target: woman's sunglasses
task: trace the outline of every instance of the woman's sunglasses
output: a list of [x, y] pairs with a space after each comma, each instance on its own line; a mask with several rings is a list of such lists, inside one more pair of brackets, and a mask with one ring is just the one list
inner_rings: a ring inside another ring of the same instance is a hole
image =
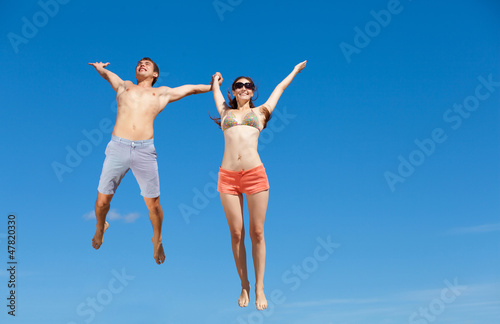
[[255, 88], [253, 83], [248, 82], [246, 83], [238, 82], [236, 83], [235, 83], [234, 87], [235, 89], [239, 89], [243, 87], [245, 87], [245, 88], [250, 90], [254, 90], [254, 88]]

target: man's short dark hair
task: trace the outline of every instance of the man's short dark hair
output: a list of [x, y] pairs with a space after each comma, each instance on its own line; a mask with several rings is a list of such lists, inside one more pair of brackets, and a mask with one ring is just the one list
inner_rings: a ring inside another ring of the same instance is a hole
[[158, 73], [158, 77], [154, 78], [154, 79], [152, 83], [153, 86], [156, 82], [159, 76], [160, 70], [159, 72], [159, 67], [157, 65], [152, 59], [148, 57], [145, 57], [141, 59], [138, 63], [139, 64], [140, 62], [145, 60], [148, 61], [152, 62], [154, 67], [154, 72], [156, 72]]

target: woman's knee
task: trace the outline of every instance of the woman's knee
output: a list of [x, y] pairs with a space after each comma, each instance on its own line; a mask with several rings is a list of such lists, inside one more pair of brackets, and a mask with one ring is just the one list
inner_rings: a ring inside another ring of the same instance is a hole
[[236, 229], [238, 230], [231, 230], [231, 241], [234, 243], [239, 243], [244, 240], [244, 230], [240, 229]]
[[264, 229], [261, 227], [257, 227], [259, 228], [254, 228], [250, 230], [250, 234], [252, 242], [254, 243], [258, 243], [264, 241]]

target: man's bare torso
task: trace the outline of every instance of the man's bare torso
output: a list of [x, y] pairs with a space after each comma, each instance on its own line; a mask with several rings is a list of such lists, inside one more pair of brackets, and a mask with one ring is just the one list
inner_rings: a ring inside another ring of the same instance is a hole
[[125, 81], [124, 87], [117, 90], [117, 117], [115, 126], [113, 131], [113, 135], [135, 141], [151, 139], [154, 137], [153, 123], [157, 115], [162, 111], [166, 104], [160, 94], [160, 88], [144, 87], [136, 85], [129, 81]]

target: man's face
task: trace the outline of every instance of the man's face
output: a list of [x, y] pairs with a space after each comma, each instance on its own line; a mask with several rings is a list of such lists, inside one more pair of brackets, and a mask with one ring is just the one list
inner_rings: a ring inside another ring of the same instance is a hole
[[154, 66], [152, 62], [148, 60], [140, 60], [136, 67], [136, 77], [138, 76], [147, 77], [151, 76], [154, 78], [158, 77], [158, 73], [154, 71]]

